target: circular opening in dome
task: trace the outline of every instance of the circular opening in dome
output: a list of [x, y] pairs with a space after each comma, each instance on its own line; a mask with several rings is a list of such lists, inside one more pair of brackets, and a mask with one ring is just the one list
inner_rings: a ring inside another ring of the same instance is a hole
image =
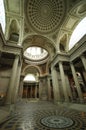
[[30, 60], [38, 61], [39, 60], [43, 60], [48, 57], [48, 52], [44, 49], [40, 47], [35, 47], [37, 46], [33, 47], [30, 47], [25, 50], [24, 55], [24, 56]]

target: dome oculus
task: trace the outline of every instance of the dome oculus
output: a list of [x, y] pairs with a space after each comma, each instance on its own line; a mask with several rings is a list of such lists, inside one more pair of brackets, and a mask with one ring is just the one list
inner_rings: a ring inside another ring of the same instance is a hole
[[44, 49], [40, 47], [30, 47], [26, 49], [24, 53], [24, 55], [27, 59], [35, 61], [41, 60], [45, 59], [48, 55], [48, 52]]

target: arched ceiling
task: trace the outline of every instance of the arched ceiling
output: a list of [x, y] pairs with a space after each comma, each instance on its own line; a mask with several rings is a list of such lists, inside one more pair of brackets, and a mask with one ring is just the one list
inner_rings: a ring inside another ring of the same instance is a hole
[[[64, 45], [68, 46], [64, 48], [68, 48], [69, 40], [72, 33], [77, 24], [79, 23], [82, 18], [86, 16], [86, 0], [10, 0], [4, 0], [5, 5], [6, 17], [6, 22], [7, 26], [6, 29], [6, 33], [8, 32], [9, 26], [8, 26], [11, 20], [12, 19], [16, 19], [18, 22], [20, 26], [20, 37], [19, 42], [21, 42], [21, 44], [25, 36], [30, 35], [32, 35], [34, 42], [34, 38], [33, 35], [35, 34], [37, 37], [38, 39], [38, 35], [41, 35], [41, 43], [44, 39], [44, 37], [48, 38], [53, 43], [54, 47], [58, 50], [59, 46], [58, 48], [61, 39], [65, 34], [67, 37], [67, 43]], [[47, 43], [43, 45], [40, 44], [39, 46], [47, 47], [48, 45], [51, 49], [51, 43], [50, 45], [49, 44], [49, 41], [47, 45]], [[30, 39], [27, 38], [28, 42], [29, 44]], [[36, 44], [36, 42], [34, 43]], [[38, 46], [38, 43], [37, 45]]]
[[40, 75], [40, 71], [38, 67], [29, 65], [27, 66], [23, 69], [23, 74], [26, 75], [29, 73], [30, 74], [35, 74], [35, 76], [38, 72]]
[[47, 50], [50, 56], [53, 57], [56, 53], [56, 48], [53, 42], [47, 38], [43, 36], [39, 35], [27, 35], [24, 39], [22, 44], [23, 48], [23, 50], [27, 50], [25, 49], [32, 46], [36, 46], [41, 47]]

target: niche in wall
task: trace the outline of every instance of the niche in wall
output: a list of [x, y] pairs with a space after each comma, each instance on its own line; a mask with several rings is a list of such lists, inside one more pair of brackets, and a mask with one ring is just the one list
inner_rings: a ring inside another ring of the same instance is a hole
[[11, 41], [18, 42], [19, 38], [19, 29], [18, 22], [15, 20], [14, 19], [11, 23], [10, 27], [9, 31], [10, 29], [9, 34], [9, 40]]

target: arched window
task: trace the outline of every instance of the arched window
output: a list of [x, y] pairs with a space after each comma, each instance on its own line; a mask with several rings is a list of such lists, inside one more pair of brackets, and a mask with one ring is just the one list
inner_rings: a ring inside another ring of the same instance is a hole
[[24, 79], [24, 82], [30, 82], [28, 81], [32, 82], [35, 82], [36, 80], [35, 76], [32, 74], [27, 74]]
[[5, 33], [5, 13], [4, 4], [3, 0], [0, 0], [0, 23], [2, 27], [3, 32]]
[[69, 45], [69, 49], [70, 49], [83, 37], [86, 33], [86, 17], [82, 20], [81, 21], [77, 26], [74, 31], [70, 39]]

